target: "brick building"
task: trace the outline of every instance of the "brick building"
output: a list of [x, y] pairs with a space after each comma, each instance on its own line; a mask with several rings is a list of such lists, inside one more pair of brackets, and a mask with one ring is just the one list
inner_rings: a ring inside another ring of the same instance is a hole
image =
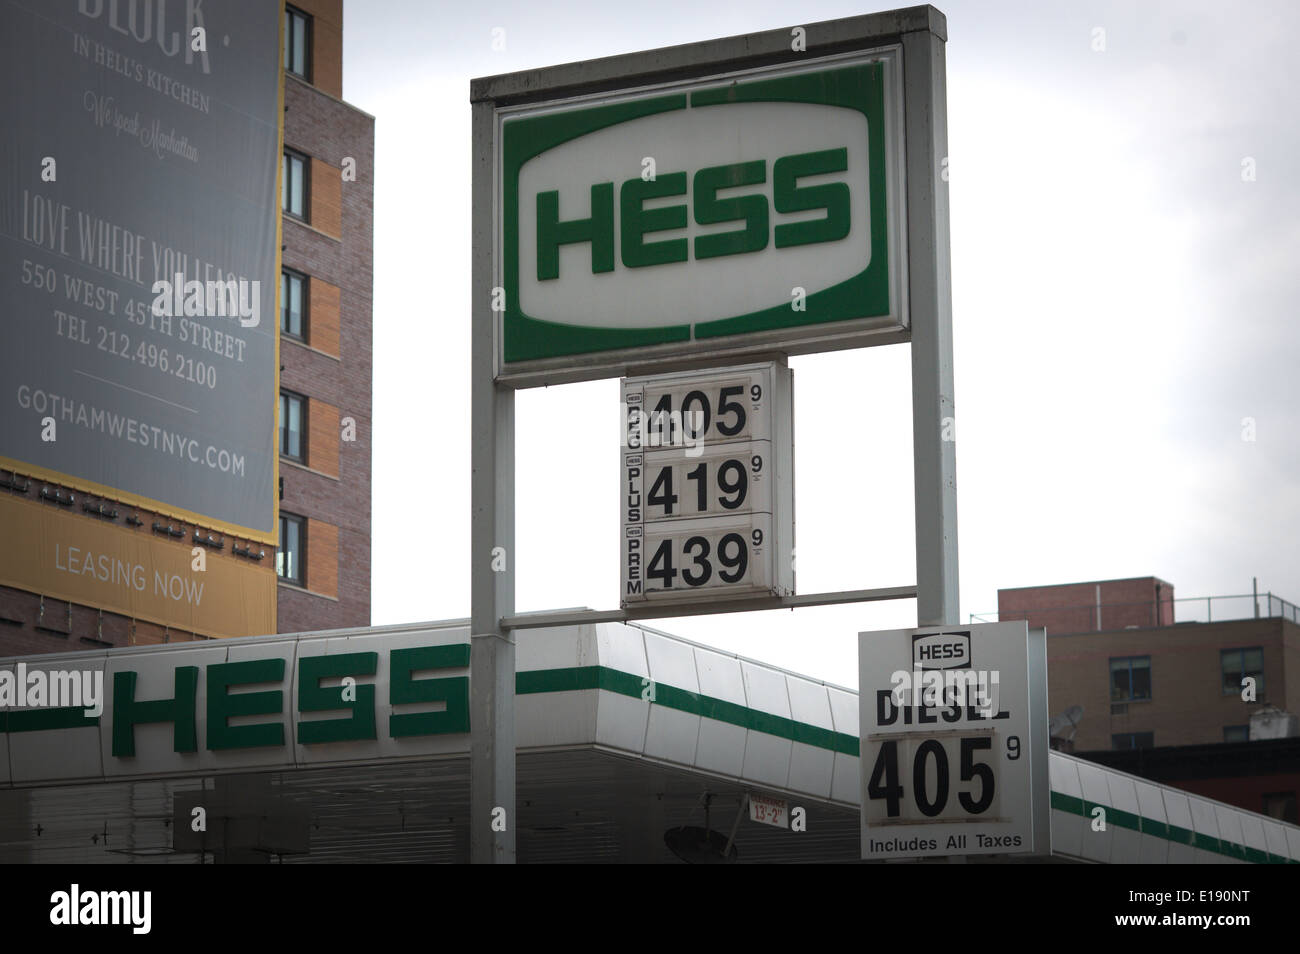
[[1000, 620], [1027, 619], [1031, 628], [1045, 627], [1049, 634], [1074, 633], [1169, 625], [1174, 623], [1174, 586], [1155, 577], [1147, 577], [998, 590], [998, 615]]
[[[1202, 622], [1175, 622], [1174, 586], [1155, 577], [999, 590], [999, 620], [1026, 619], [1031, 627], [1047, 628], [1049, 697], [1053, 715], [1077, 705], [1085, 710], [1072, 742], [1075, 752], [1247, 742], [1251, 716], [1268, 703], [1288, 712], [1300, 712], [1300, 630], [1293, 605], [1270, 595], [1225, 599], [1239, 618]], [[1253, 678], [1253, 700], [1243, 699], [1243, 678]]]
[[[1247, 741], [1251, 715], [1268, 703], [1290, 712], [1300, 711], [1300, 627], [1288, 619], [1276, 617], [1055, 635], [1048, 629], [1049, 700], [1054, 714], [1077, 704], [1085, 709], [1075, 737], [1075, 751], [1193, 745]], [[1242, 677], [1255, 679], [1255, 702], [1243, 700]]]
[[[92, 494], [14, 470], [0, 471], [0, 490], [11, 507], [60, 513], [73, 539], [97, 534], [129, 552], [135, 538], [188, 564], [191, 545], [221, 539], [205, 551], [207, 570], [257, 577], [266, 593], [275, 592], [275, 626], [252, 632], [290, 632], [370, 625], [370, 590], [373, 180], [374, 118], [342, 101], [342, 0], [305, 0], [284, 8], [284, 155], [281, 168], [280, 399], [280, 547], [225, 535], [190, 515], [152, 511], [106, 495]], [[0, 585], [0, 657], [212, 638], [215, 633], [200, 609], [189, 628], [147, 620], [86, 602], [71, 601], [27, 588]], [[13, 546], [21, 532], [13, 525], [1, 526], [7, 545]]]
[[373, 179], [374, 118], [342, 101], [342, 0], [304, 0], [285, 9], [286, 65], [284, 106], [285, 188], [282, 193], [281, 382], [281, 549], [277, 556], [279, 633], [370, 625]]

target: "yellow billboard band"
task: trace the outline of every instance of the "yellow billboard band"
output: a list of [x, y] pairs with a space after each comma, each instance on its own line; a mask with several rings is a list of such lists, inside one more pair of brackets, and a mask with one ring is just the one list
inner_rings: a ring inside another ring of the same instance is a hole
[[0, 544], [0, 584], [158, 624], [212, 636], [240, 636], [276, 633], [276, 576], [271, 566], [245, 565], [219, 552], [200, 548], [197, 555], [191, 543], [156, 537], [146, 527], [133, 530], [62, 512], [52, 505], [0, 494], [0, 527], [5, 528]]
[[[16, 459], [0, 455], [0, 470], [10, 470], [16, 475], [55, 483], [81, 493], [105, 498], [115, 502], [154, 512], [176, 520], [197, 525], [230, 536], [236, 536], [272, 546], [278, 545], [278, 495], [274, 498], [277, 506], [272, 530], [268, 531], [220, 520], [145, 496], [109, 486]], [[274, 458], [275, 463], [274, 480], [278, 487], [278, 451]], [[278, 415], [278, 374], [277, 370], [277, 411]], [[278, 364], [278, 337], [277, 333], [277, 368]]]

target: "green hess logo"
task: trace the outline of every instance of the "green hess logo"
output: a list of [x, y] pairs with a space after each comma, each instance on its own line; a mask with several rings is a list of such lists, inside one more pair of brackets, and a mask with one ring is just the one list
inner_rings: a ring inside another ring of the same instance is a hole
[[[780, 158], [772, 165], [773, 205], [778, 214], [822, 210], [824, 215], [818, 219], [788, 222], [771, 227], [767, 194], [743, 188], [767, 184], [769, 164], [763, 159], [699, 169], [689, 181], [686, 171], [655, 177], [641, 176], [624, 181], [618, 191], [619, 258], [623, 267], [636, 268], [688, 261], [692, 248], [695, 259], [759, 252], [774, 244], [777, 249], [841, 240], [849, 235], [851, 222], [851, 187], [845, 181], [799, 187], [800, 178], [848, 172], [848, 150], [844, 147]], [[571, 244], [588, 244], [592, 274], [615, 271], [615, 183], [607, 182], [590, 186], [590, 216], [581, 220], [560, 221], [558, 191], [539, 192], [536, 197], [536, 270], [538, 282], [560, 278], [560, 247]], [[648, 241], [655, 232], [684, 232], [691, 221], [700, 226], [733, 223], [732, 230], [702, 231], [694, 236]], [[692, 197], [689, 216], [687, 204], [647, 206], [649, 200], [688, 195], [688, 180]], [[719, 196], [725, 190], [737, 190], [728, 197]]]
[[890, 218], [899, 212], [890, 205], [884, 62], [873, 61], [706, 84], [681, 92], [644, 95], [591, 105], [549, 109], [504, 120], [501, 125], [503, 340], [505, 362], [614, 350], [889, 315], [894, 304]]

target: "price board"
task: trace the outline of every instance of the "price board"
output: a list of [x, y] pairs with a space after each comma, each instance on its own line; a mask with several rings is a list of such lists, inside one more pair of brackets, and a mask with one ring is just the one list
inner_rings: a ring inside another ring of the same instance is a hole
[[735, 368], [623, 379], [621, 412], [624, 426], [620, 458], [622, 489], [622, 606], [649, 600], [685, 601], [789, 594], [794, 591], [793, 546], [792, 392], [790, 370], [782, 363], [768, 362]]
[[859, 633], [862, 808], [862, 858], [874, 859], [991, 854], [1044, 854], [1051, 850], [1048, 820], [1045, 631], [1029, 631], [1024, 620], [1001, 623]]

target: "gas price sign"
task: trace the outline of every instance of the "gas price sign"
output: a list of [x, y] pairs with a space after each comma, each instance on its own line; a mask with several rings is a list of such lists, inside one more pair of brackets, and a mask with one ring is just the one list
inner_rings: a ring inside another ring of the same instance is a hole
[[1045, 631], [1029, 631], [1025, 620], [1000, 623], [859, 633], [862, 808], [862, 858], [879, 859], [951, 855], [1049, 853]]
[[649, 600], [684, 601], [794, 593], [793, 546], [792, 398], [790, 370], [783, 364], [772, 362], [725, 369], [622, 379], [623, 445], [620, 449], [623, 489], [622, 518], [622, 606]]

